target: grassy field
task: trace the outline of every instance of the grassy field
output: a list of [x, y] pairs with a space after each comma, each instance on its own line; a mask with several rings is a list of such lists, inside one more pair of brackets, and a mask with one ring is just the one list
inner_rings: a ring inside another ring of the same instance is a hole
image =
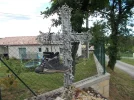
[[133, 53], [128, 51], [126, 52], [120, 52], [120, 56], [123, 57], [133, 57]]
[[134, 78], [130, 77], [129, 75], [122, 71], [116, 68], [115, 67], [115, 71], [114, 72], [107, 68], [107, 71], [111, 74], [110, 81], [110, 96], [109, 100], [134, 100]]
[[[14, 70], [25, 83], [37, 94], [40, 94], [60, 87], [63, 86], [63, 74], [59, 73], [51, 74], [37, 74], [32, 71], [21, 70], [24, 68], [22, 68], [16, 69], [20, 66], [18, 62], [12, 61], [13, 62], [8, 62], [9, 65], [14, 67], [12, 68]], [[2, 90], [2, 100], [22, 100], [31, 96], [33, 96], [30, 92], [20, 81], [15, 78], [10, 74], [10, 76], [9, 77], [9, 72], [7, 68], [1, 64], [0, 71], [0, 81], [1, 85], [0, 86], [3, 87], [1, 88], [6, 87], [3, 89]], [[93, 58], [93, 56], [92, 55], [90, 59], [81, 59], [79, 60], [77, 65], [76, 66], [75, 82], [83, 79], [94, 75], [97, 74], [96, 68], [95, 65]], [[4, 85], [3, 84], [4, 82]]]
[[121, 58], [121, 61], [129, 64], [134, 65], [134, 59], [125, 58]]

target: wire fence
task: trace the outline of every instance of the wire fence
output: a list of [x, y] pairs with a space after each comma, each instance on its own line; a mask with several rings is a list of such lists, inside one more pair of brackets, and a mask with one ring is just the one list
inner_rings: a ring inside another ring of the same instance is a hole
[[105, 66], [105, 48], [104, 43], [99, 43], [101, 44], [97, 44], [95, 47], [95, 51], [94, 52], [98, 60], [102, 66], [103, 68], [103, 73], [104, 75], [106, 71]]
[[[58, 88], [62, 87], [64, 83], [63, 84], [64, 78], [64, 73], [59, 73], [45, 74], [41, 74], [35, 73], [35, 68], [39, 66], [41, 63], [43, 56], [43, 52], [47, 52], [51, 51], [51, 47], [49, 46], [39, 47], [41, 46], [28, 46], [8, 46], [6, 54], [1, 54], [4, 52], [0, 52], [1, 56], [0, 65], [0, 91], [1, 89], [0, 96], [0, 100], [23, 100], [26, 98], [27, 98], [41, 94]], [[95, 65], [93, 58], [93, 56], [90, 56], [90, 59], [83, 58], [83, 56], [76, 58], [76, 70], [74, 83], [75, 82], [83, 79], [97, 74], [96, 68]], [[52, 52], [56, 52], [59, 51], [62, 60], [62, 52], [61, 48], [57, 46], [56, 49], [53, 49], [52, 47]], [[0, 46], [1, 48], [3, 47], [1, 46]]]

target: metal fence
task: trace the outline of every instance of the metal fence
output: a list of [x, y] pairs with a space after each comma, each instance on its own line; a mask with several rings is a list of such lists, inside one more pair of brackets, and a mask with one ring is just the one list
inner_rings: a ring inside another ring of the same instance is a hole
[[[40, 50], [41, 47], [33, 47], [23, 46], [18, 46], [9, 48], [8, 46], [8, 57], [1, 56], [0, 65], [0, 88], [1, 90], [0, 95], [0, 99], [5, 100], [23, 100], [26, 98], [27, 98], [41, 94], [58, 88], [63, 86], [64, 77], [64, 73], [59, 73], [45, 74], [41, 74], [35, 73], [35, 68], [40, 65], [41, 61], [43, 57], [43, 52], [46, 50]], [[95, 63], [94, 64], [93, 59], [87, 59], [79, 57], [76, 62], [77, 64], [75, 77], [75, 81], [78, 81], [83, 79], [97, 74]], [[50, 48], [46, 46], [45, 48]], [[52, 51], [54, 52], [58, 51], [56, 50], [57, 51]], [[28, 53], [27, 51], [28, 49]]]
[[104, 43], [97, 43], [99, 44], [95, 45], [95, 49], [94, 52], [98, 60], [99, 61], [103, 68], [103, 73], [104, 75], [106, 71], [105, 66], [105, 48]]

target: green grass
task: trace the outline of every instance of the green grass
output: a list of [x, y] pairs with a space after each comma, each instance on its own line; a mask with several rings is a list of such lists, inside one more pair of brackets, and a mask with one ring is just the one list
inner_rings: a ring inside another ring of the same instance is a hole
[[[13, 66], [14, 71], [20, 72], [19, 75], [22, 80], [36, 93], [39, 94], [50, 91], [52, 90], [60, 87], [63, 86], [63, 79], [64, 81], [63, 75], [62, 73], [48, 74], [37, 74], [33, 72], [27, 71], [19, 71], [15, 69], [18, 67], [20, 67], [10, 63], [9, 64]], [[93, 55], [89, 56], [92, 58], [88, 59], [81, 59], [79, 60], [77, 65], [76, 66], [75, 82], [83, 79], [94, 75], [97, 74], [96, 66], [94, 61], [93, 59]], [[27, 98], [33, 96], [27, 88], [18, 80], [17, 79], [17, 84], [19, 84], [15, 87], [11, 87], [7, 89], [2, 90], [2, 100], [24, 100], [22, 99]], [[7, 68], [5, 66], [1, 66], [3, 67], [0, 67], [0, 78], [6, 77]], [[14, 64], [18, 64], [17, 62]], [[19, 68], [18, 68], [19, 70], [21, 69]]]
[[129, 52], [125, 52], [123, 53], [124, 52], [120, 53], [120, 56], [123, 57], [132, 57], [133, 55], [133, 53]]
[[134, 65], [134, 59], [125, 58], [121, 58], [121, 61], [129, 64]]
[[134, 79], [124, 72], [116, 68], [115, 67], [115, 71], [114, 72], [109, 69], [106, 70], [111, 74], [110, 81], [110, 100], [134, 100]]
[[77, 64], [76, 68], [75, 81], [77, 81], [81, 80], [90, 76], [92, 76], [96, 74], [97, 74], [96, 68], [95, 65], [96, 67], [92, 54], [90, 59], [84, 59], [80, 61], [79, 60], [79, 64]]

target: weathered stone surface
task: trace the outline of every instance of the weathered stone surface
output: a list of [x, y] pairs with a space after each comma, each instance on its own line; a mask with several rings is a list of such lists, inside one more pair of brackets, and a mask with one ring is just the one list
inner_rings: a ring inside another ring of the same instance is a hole
[[106, 98], [109, 97], [109, 92], [110, 91], [106, 92], [103, 94]]
[[103, 87], [99, 87], [98, 92], [102, 94], [103, 94]]
[[99, 87], [99, 85], [97, 84], [95, 84], [91, 86], [94, 90], [98, 91]]
[[109, 97], [109, 84], [106, 86], [105, 86], [103, 90], [104, 90], [103, 93], [105, 97]]

